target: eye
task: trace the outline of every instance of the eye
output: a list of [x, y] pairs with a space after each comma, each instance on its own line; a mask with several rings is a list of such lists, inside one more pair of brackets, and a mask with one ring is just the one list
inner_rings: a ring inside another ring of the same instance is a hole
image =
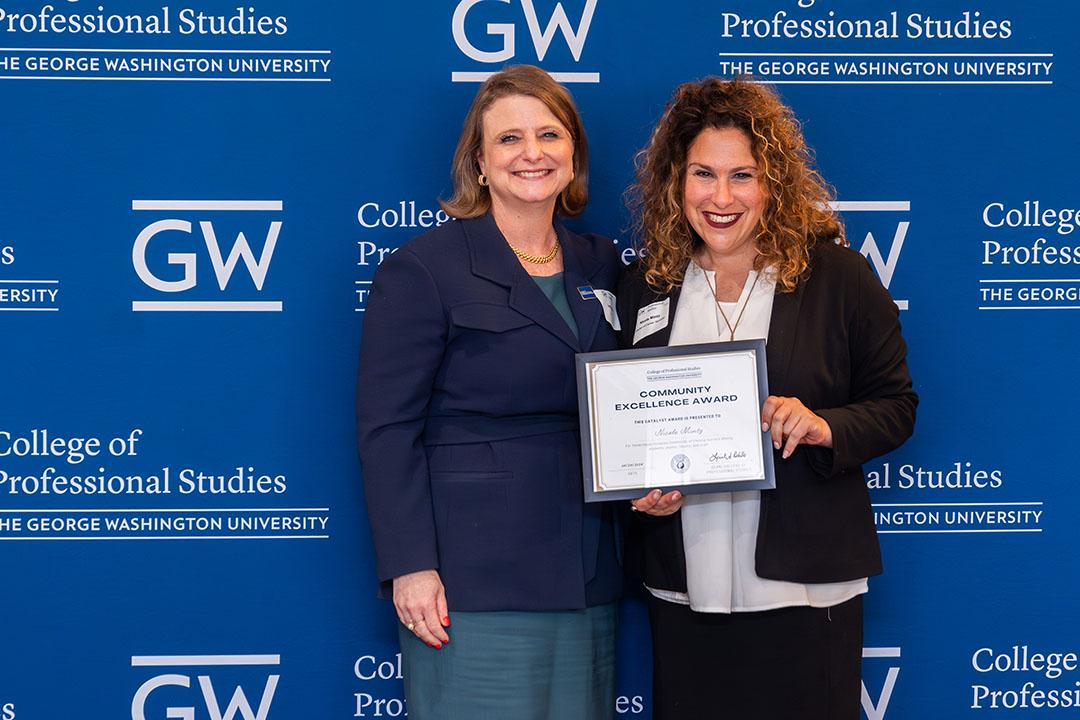
[[706, 178], [710, 178], [714, 176], [711, 171], [701, 168], [699, 168], [693, 171], [693, 175], [697, 177]]
[[542, 133], [541, 137], [547, 139], [557, 139], [561, 137], [561, 135], [557, 131], [549, 130]]
[[738, 180], [751, 180], [755, 177], [752, 171], [740, 171], [733, 174], [733, 179]]
[[498, 142], [502, 144], [513, 142], [517, 140], [519, 136], [509, 133], [503, 135], [498, 138]]

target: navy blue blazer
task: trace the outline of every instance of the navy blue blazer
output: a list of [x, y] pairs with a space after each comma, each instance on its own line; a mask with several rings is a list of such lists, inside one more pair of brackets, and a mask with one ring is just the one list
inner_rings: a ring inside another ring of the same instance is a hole
[[622, 589], [610, 509], [583, 503], [574, 353], [615, 349], [618, 341], [597, 299], [583, 299], [579, 286], [615, 290], [619, 265], [613, 242], [602, 236], [573, 234], [556, 222], [556, 231], [562, 247], [566, 293], [581, 341], [514, 256], [490, 214], [476, 219], [453, 221], [410, 241], [382, 263], [374, 279], [364, 321], [357, 400], [358, 435], [367, 504], [384, 595], [392, 578], [423, 569], [438, 569], [452, 610], [548, 610], [581, 608], [614, 600]]

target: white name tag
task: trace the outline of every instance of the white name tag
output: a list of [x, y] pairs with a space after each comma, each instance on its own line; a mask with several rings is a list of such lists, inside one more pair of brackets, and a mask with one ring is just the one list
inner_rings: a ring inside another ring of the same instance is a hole
[[605, 318], [611, 326], [616, 333], [621, 330], [620, 322], [616, 310], [616, 297], [612, 292], [602, 289], [594, 289], [595, 296], [601, 304]]
[[640, 339], [654, 333], [668, 325], [669, 317], [670, 297], [643, 307], [638, 311], [636, 324], [633, 339], [633, 344], [637, 344]]

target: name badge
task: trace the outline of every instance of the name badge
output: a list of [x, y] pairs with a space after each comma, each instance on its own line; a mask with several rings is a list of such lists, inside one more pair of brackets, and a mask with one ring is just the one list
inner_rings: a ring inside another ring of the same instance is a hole
[[616, 297], [612, 292], [602, 289], [595, 289], [594, 292], [596, 297], [602, 305], [604, 316], [615, 332], [621, 331], [621, 327], [617, 313], [616, 306]]
[[637, 344], [639, 340], [660, 330], [668, 325], [669, 319], [670, 297], [665, 299], [645, 306], [638, 311], [633, 340], [633, 344]]

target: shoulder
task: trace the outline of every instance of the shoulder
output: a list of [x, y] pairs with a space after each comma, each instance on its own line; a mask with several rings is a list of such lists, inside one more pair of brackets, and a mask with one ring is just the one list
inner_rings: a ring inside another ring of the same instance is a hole
[[830, 240], [818, 242], [811, 252], [811, 269], [807, 284], [807, 295], [832, 298], [846, 307], [861, 308], [860, 312], [875, 312], [879, 310], [893, 315], [897, 308], [891, 297], [865, 256], [850, 247], [841, 246]]
[[570, 233], [579, 238], [588, 251], [599, 259], [609, 264], [614, 264], [619, 262], [618, 255], [618, 251], [614, 240], [604, 235], [593, 233], [588, 233], [582, 234]]
[[866, 259], [858, 252], [849, 247], [837, 244], [834, 239], [824, 239], [817, 242], [810, 251], [810, 262], [812, 271], [820, 269], [829, 271], [850, 272], [856, 272], [867, 263]]
[[602, 234], [588, 232], [580, 233], [565, 228], [565, 239], [571, 243], [581, 252], [591, 256], [604, 265], [615, 269], [621, 265], [617, 247], [612, 239]]
[[669, 292], [660, 291], [647, 282], [645, 276], [645, 263], [640, 259], [623, 269], [617, 287], [616, 294], [620, 311], [629, 315], [635, 313], [642, 307], [669, 299], [677, 302], [679, 291], [678, 287]]
[[855, 289], [865, 278], [867, 274], [873, 274], [868, 261], [862, 254], [850, 247], [839, 245], [832, 239], [818, 241], [810, 250], [810, 272], [806, 282], [815, 285], [826, 284], [830, 292], [835, 293], [846, 288]]
[[376, 273], [376, 278], [385, 277], [395, 270], [399, 271], [409, 268], [421, 268], [433, 276], [438, 276], [460, 263], [463, 268], [468, 266], [468, 250], [462, 223], [469, 221], [452, 220], [423, 234], [415, 236], [393, 251], [382, 260]]
[[463, 248], [465, 243], [465, 224], [472, 221], [466, 220], [451, 220], [427, 232], [412, 238], [401, 246], [400, 250], [406, 250], [411, 254], [422, 260], [430, 259], [434, 260], [446, 256], [449, 251], [459, 246]]
[[630, 298], [636, 298], [641, 296], [651, 289], [645, 279], [645, 264], [640, 258], [623, 269], [618, 286], [618, 295]]

